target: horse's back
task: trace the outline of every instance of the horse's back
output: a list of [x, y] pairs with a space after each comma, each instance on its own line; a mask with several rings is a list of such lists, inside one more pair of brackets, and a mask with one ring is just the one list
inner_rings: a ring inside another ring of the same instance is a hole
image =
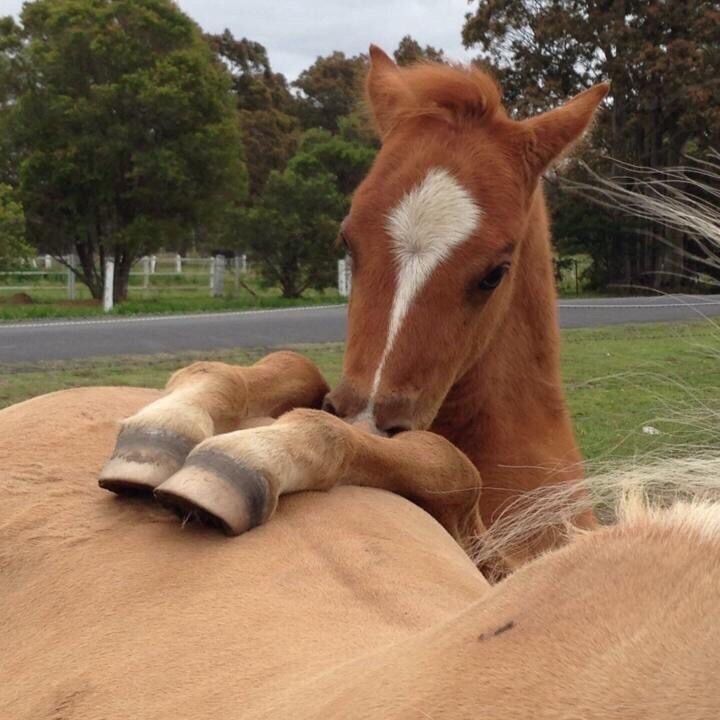
[[192, 526], [181, 529], [176, 519], [147, 500], [121, 500], [97, 488], [96, 473], [112, 449], [118, 422], [158, 396], [156, 391], [127, 388], [95, 388], [54, 393], [0, 411], [3, 500], [0, 512], [0, 604], [5, 610], [0, 620], [4, 647], [0, 688], [0, 716], [16, 718], [83, 718], [259, 716], [279, 687], [300, 686], [346, 662], [402, 640], [461, 611], [486, 590], [486, 583], [447, 533], [423, 511], [399, 497], [372, 489], [341, 488], [329, 493], [306, 493], [283, 500], [278, 518], [240, 538], [230, 540], [212, 531]]

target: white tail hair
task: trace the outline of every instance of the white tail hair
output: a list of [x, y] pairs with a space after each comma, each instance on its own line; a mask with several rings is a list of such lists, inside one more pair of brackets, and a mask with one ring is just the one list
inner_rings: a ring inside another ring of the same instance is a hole
[[[682, 252], [685, 256], [709, 268], [720, 270], [720, 152], [712, 150], [707, 159], [687, 158], [687, 164], [661, 169], [646, 168], [615, 160], [612, 164], [624, 173], [610, 178], [599, 175], [584, 163], [580, 163], [590, 179], [585, 182], [557, 175], [557, 185], [604, 208], [623, 211], [632, 216], [682, 232], [695, 242], [696, 250]], [[665, 242], [663, 238], [658, 238], [658, 242]]]
[[524, 494], [506, 508], [503, 513], [483, 535], [477, 537], [470, 550], [471, 556], [478, 567], [493, 568], [499, 558], [515, 556], [525, 547], [531, 546], [535, 537], [552, 533], [560, 544], [588, 531], [575, 526], [573, 519], [590, 509], [594, 510], [601, 523], [631, 522], [682, 503], [687, 507], [703, 504], [720, 502], [720, 454], [706, 453], [695, 457], [674, 458], [659, 460], [649, 464], [624, 464], [574, 483], [542, 487]]

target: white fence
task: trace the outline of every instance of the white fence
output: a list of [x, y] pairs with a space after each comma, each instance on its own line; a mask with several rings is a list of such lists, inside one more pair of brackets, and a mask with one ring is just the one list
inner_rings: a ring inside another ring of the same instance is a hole
[[[185, 257], [178, 255], [145, 256], [136, 263], [130, 274], [131, 280], [141, 278], [141, 282], [131, 282], [131, 289], [146, 292], [197, 290], [206, 282], [205, 286], [212, 297], [222, 297], [225, 291], [228, 273], [233, 278], [235, 290], [245, 285], [241, 277], [248, 272], [248, 262], [245, 254], [226, 259], [222, 254], [211, 257]], [[0, 272], [0, 292], [16, 292], [41, 289], [46, 290], [63, 291], [68, 300], [76, 300], [78, 283], [76, 274], [71, 268], [77, 267], [78, 261], [75, 256], [65, 256], [61, 261], [47, 254], [31, 261], [32, 270]], [[347, 256], [338, 261], [338, 292], [343, 297], [348, 297], [351, 290], [351, 258]], [[109, 260], [103, 269], [105, 279], [103, 305], [107, 313], [113, 308], [114, 262]], [[163, 277], [181, 281], [163, 283]], [[16, 277], [21, 284], [10, 284]], [[39, 286], [34, 280], [43, 281]], [[5, 278], [9, 279], [8, 283], [3, 282]], [[190, 282], [181, 284], [186, 279]]]
[[[62, 259], [66, 265], [49, 255], [45, 255], [31, 261], [32, 270], [21, 270], [0, 272], [0, 291], [21, 291], [31, 289], [33, 280], [53, 280], [49, 283], [43, 283], [42, 287], [46, 289], [66, 289], [67, 300], [76, 300], [76, 276], [69, 267], [77, 267], [77, 258], [73, 256], [67, 256]], [[3, 283], [4, 278], [12, 280], [16, 278], [23, 280], [27, 279], [30, 281], [15, 285]]]
[[[209, 257], [184, 257], [178, 254], [169, 256], [145, 256], [138, 261], [130, 273], [131, 288], [154, 292], [196, 290], [203, 285], [202, 277], [206, 278], [208, 292], [214, 297], [222, 297], [225, 287], [225, 276], [228, 271], [232, 273], [236, 290], [242, 285], [241, 276], [248, 272], [248, 263], [245, 254], [228, 259], [220, 255]], [[0, 272], [0, 292], [16, 292], [41, 289], [46, 290], [63, 291], [68, 300], [77, 300], [77, 277], [72, 268], [77, 267], [78, 261], [75, 256], [66, 256], [60, 259], [45, 254], [31, 261], [32, 269]], [[112, 288], [114, 277], [114, 262], [108, 261], [103, 269], [106, 281], [103, 306], [107, 312], [112, 308]], [[179, 279], [181, 283], [175, 282], [163, 284], [162, 277]], [[132, 283], [132, 279], [139, 279], [140, 283]], [[183, 285], [182, 280], [189, 280]]]

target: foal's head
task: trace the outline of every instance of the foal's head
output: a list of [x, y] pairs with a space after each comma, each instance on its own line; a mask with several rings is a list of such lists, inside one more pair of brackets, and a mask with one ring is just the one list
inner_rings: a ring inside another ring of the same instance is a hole
[[352, 258], [352, 287], [343, 381], [326, 399], [326, 409], [348, 419], [360, 418], [391, 434], [397, 430], [428, 428], [451, 387], [479, 359], [511, 303], [514, 274], [533, 271], [513, 264], [531, 218], [531, 204], [541, 173], [584, 133], [607, 87], [593, 87], [559, 109], [522, 122], [511, 120], [502, 107], [495, 81], [479, 70], [426, 63], [401, 69], [380, 49], [371, 46], [371, 65], [367, 81], [367, 96], [383, 145], [371, 170], [354, 195], [351, 211], [342, 225], [342, 238]]

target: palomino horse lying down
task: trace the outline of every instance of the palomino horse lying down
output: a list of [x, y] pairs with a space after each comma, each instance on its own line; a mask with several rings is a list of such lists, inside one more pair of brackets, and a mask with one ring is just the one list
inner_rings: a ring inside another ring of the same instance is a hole
[[[117, 422], [158, 397], [157, 391], [128, 388], [93, 388], [54, 393], [0, 411], [0, 461], [3, 497], [0, 513], [0, 718], [11, 720], [149, 720], [227, 718], [247, 720], [459, 720], [578, 719], [587, 720], [715, 720], [720, 712], [720, 505], [676, 506], [667, 512], [635, 512], [617, 526], [584, 533], [491, 587], [451, 536], [428, 513], [395, 494], [363, 487], [341, 487], [326, 493], [302, 493], [283, 498], [274, 520], [235, 540], [193, 523], [180, 530], [172, 516], [148, 499], [117, 499], [98, 490], [94, 480], [115, 439]], [[718, 482], [720, 461], [704, 469], [705, 480]]]
[[[270, 519], [282, 494], [348, 483], [383, 488], [412, 499], [438, 519], [463, 546], [530, 489], [574, 481], [583, 473], [560, 378], [556, 301], [546, 207], [539, 179], [545, 169], [583, 135], [607, 89], [602, 85], [589, 89], [559, 109], [519, 123], [504, 111], [495, 82], [479, 70], [426, 64], [400, 70], [383, 52], [373, 47], [366, 92], [383, 145], [371, 170], [355, 194], [340, 234], [354, 260], [343, 380], [330, 394], [321, 374], [305, 360], [288, 354], [269, 357], [251, 368], [236, 368], [218, 363], [198, 363], [173, 375], [166, 396], [124, 421], [115, 452], [101, 474], [101, 487], [120, 493], [150, 490], [165, 504], [219, 524], [230, 534], [238, 534]], [[553, 535], [540, 533], [506, 561], [513, 565], [552, 545]], [[584, 528], [595, 525], [591, 511], [576, 519]], [[283, 415], [276, 423], [263, 428], [258, 417]]]

